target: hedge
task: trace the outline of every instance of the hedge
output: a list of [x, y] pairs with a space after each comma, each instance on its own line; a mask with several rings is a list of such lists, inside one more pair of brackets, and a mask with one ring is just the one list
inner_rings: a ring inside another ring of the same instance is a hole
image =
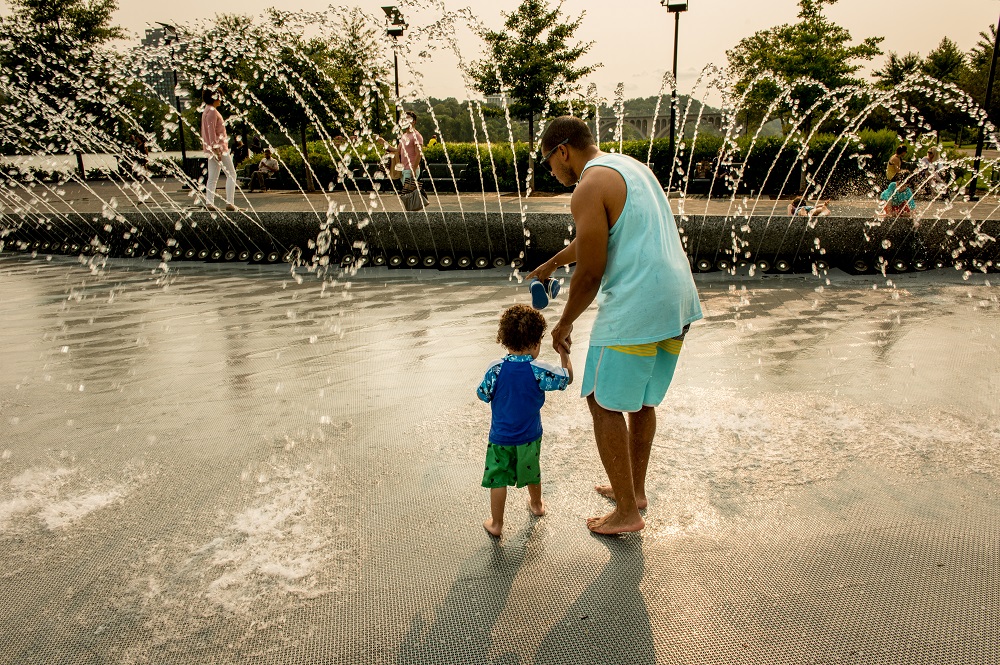
[[[898, 144], [898, 136], [890, 130], [865, 131], [853, 138], [842, 135], [816, 134], [810, 142], [806, 158], [812, 161], [807, 170], [816, 184], [825, 185], [825, 194], [861, 193], [870, 190], [869, 175], [879, 176]], [[510, 143], [492, 143], [492, 161], [486, 144], [450, 143], [424, 147], [424, 159], [429, 163], [468, 164], [457, 184], [459, 191], [524, 191], [528, 165], [528, 148], [526, 143], [516, 143], [512, 152]], [[742, 166], [739, 189], [745, 192], [763, 192], [771, 195], [795, 193], [799, 188], [800, 168], [796, 163], [801, 143], [781, 137], [761, 137], [751, 146], [751, 137], [740, 137], [735, 140], [735, 147], [726, 152], [720, 173], [729, 172], [736, 179]], [[649, 157], [651, 169], [663, 185], [668, 183], [670, 171], [669, 139], [656, 139], [651, 144], [646, 140], [601, 143], [600, 148], [607, 152], [622, 152], [645, 163]], [[722, 153], [724, 139], [719, 135], [703, 134], [693, 142], [689, 139], [681, 142], [679, 158], [684, 174], [675, 173], [674, 184], [681, 182], [689, 166], [714, 160]], [[325, 145], [319, 141], [308, 144], [310, 166], [325, 188], [339, 181], [336, 167]], [[295, 188], [290, 171], [301, 185], [303, 181], [302, 159], [298, 147], [282, 146], [276, 149], [283, 167], [274, 186]], [[535, 173], [535, 189], [542, 192], [567, 192], [543, 166]], [[363, 160], [353, 153], [348, 167], [357, 166], [359, 161], [375, 161], [382, 152], [375, 146], [363, 146], [359, 151]], [[254, 170], [262, 156], [258, 155], [237, 166], [246, 174]]]

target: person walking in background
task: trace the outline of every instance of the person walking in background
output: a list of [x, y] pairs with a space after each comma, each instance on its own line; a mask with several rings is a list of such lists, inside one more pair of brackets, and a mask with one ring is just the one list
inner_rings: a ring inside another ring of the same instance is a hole
[[226, 210], [233, 211], [241, 210], [235, 205], [236, 171], [229, 149], [225, 122], [218, 108], [221, 103], [222, 92], [221, 88], [204, 88], [202, 94], [204, 105], [201, 122], [201, 136], [204, 150], [208, 157], [208, 177], [205, 195], [205, 206], [207, 210], [218, 210], [214, 205], [216, 187], [222, 169], [226, 171]]
[[244, 142], [241, 136], [236, 136], [234, 146], [232, 152], [234, 165], [238, 167], [241, 163], [247, 159], [249, 155], [249, 148]]
[[149, 163], [149, 149], [145, 135], [140, 132], [136, 131], [131, 134], [132, 143], [136, 153], [135, 163], [141, 172], [147, 170]]
[[588, 519], [587, 527], [594, 532], [606, 535], [643, 530], [645, 522], [639, 511], [647, 507], [645, 480], [656, 426], [655, 407], [662, 402], [670, 385], [685, 336], [691, 323], [703, 317], [693, 275], [663, 188], [647, 165], [625, 155], [602, 153], [585, 121], [566, 115], [552, 120], [541, 135], [541, 161], [564, 187], [575, 186], [570, 204], [576, 227], [576, 237], [565, 249], [527, 275], [544, 283], [559, 266], [576, 263], [564, 309], [551, 334], [555, 350], [569, 354], [574, 323], [597, 297], [600, 304], [592, 327], [581, 392], [590, 407], [598, 451], [611, 485], [595, 486], [597, 492], [617, 503], [613, 512]]
[[394, 148], [388, 149], [388, 143], [383, 140], [383, 144], [390, 153], [394, 152], [399, 164], [402, 168], [403, 190], [415, 188], [420, 175], [423, 144], [423, 137], [416, 129], [417, 114], [412, 111], [406, 111], [400, 119], [402, 132]]

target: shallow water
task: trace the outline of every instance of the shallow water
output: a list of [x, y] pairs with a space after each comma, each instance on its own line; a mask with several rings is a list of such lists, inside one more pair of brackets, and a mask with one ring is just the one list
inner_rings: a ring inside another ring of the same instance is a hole
[[[711, 564], [734, 575], [740, 561], [776, 538], [791, 552], [805, 529], [833, 533], [875, 513], [896, 524], [945, 523], [995, 502], [1000, 424], [1000, 289], [982, 274], [966, 280], [953, 271], [880, 277], [698, 277], [706, 319], [692, 327], [660, 419], [649, 476], [651, 503], [644, 535], [606, 544], [587, 535], [582, 518], [608, 507], [590, 488], [602, 475], [585, 404], [574, 390], [549, 396], [544, 412], [544, 486], [550, 515], [530, 521], [512, 491], [505, 541], [497, 548], [480, 530], [487, 504], [478, 478], [490, 413], [473, 394], [485, 367], [501, 353], [494, 341], [497, 316], [506, 305], [530, 300], [526, 288], [503, 271], [461, 272], [363, 270], [347, 280], [323, 283], [307, 273], [299, 282], [283, 268], [185, 264], [163, 273], [153, 262], [116, 261], [96, 270], [64, 257], [1, 256], [0, 266], [0, 564], [0, 636], [5, 662], [99, 662], [318, 662], [421, 662], [512, 657], [522, 662], [556, 662], [573, 641], [572, 615], [602, 607], [602, 589], [624, 585], [635, 592], [606, 613], [640, 609], [645, 617], [634, 629], [648, 653], [634, 662], [668, 661], [675, 640], [698, 648], [690, 626], [702, 626], [702, 638], [735, 647], [739, 623], [726, 610], [748, 599], [700, 568], [698, 582], [664, 581], [659, 563], [689, 552], [729, 552]], [[979, 496], [972, 509], [925, 495], [937, 482]], [[581, 375], [592, 310], [577, 324], [573, 362]], [[810, 570], [793, 567], [811, 589], [820, 588]], [[657, 589], [684, 590], [665, 602]]]

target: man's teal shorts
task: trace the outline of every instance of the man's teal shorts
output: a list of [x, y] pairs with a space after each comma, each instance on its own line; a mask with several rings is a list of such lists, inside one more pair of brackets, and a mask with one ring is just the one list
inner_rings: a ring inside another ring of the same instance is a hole
[[530, 484], [539, 484], [541, 480], [540, 467], [540, 448], [541, 438], [528, 443], [519, 445], [499, 445], [492, 443], [488, 444], [482, 487], [497, 488], [509, 486], [523, 487]]
[[672, 380], [683, 341], [684, 334], [680, 336], [646, 344], [619, 346], [589, 346], [582, 387], [582, 397], [594, 394], [598, 404], [607, 410], [621, 412], [635, 412], [646, 406], [656, 406], [661, 403]]

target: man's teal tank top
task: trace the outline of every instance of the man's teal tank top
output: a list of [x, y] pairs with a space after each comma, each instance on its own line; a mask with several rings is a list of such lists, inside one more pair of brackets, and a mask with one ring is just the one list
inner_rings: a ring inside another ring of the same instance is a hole
[[685, 326], [703, 317], [695, 284], [668, 201], [660, 184], [650, 169], [633, 158], [618, 154], [606, 154], [590, 161], [583, 170], [599, 165], [613, 169], [621, 175], [627, 185], [627, 198], [619, 218], [609, 231], [607, 263], [597, 298], [598, 312], [592, 328], [590, 344], [596, 346], [631, 345], [655, 342], [680, 335]]

